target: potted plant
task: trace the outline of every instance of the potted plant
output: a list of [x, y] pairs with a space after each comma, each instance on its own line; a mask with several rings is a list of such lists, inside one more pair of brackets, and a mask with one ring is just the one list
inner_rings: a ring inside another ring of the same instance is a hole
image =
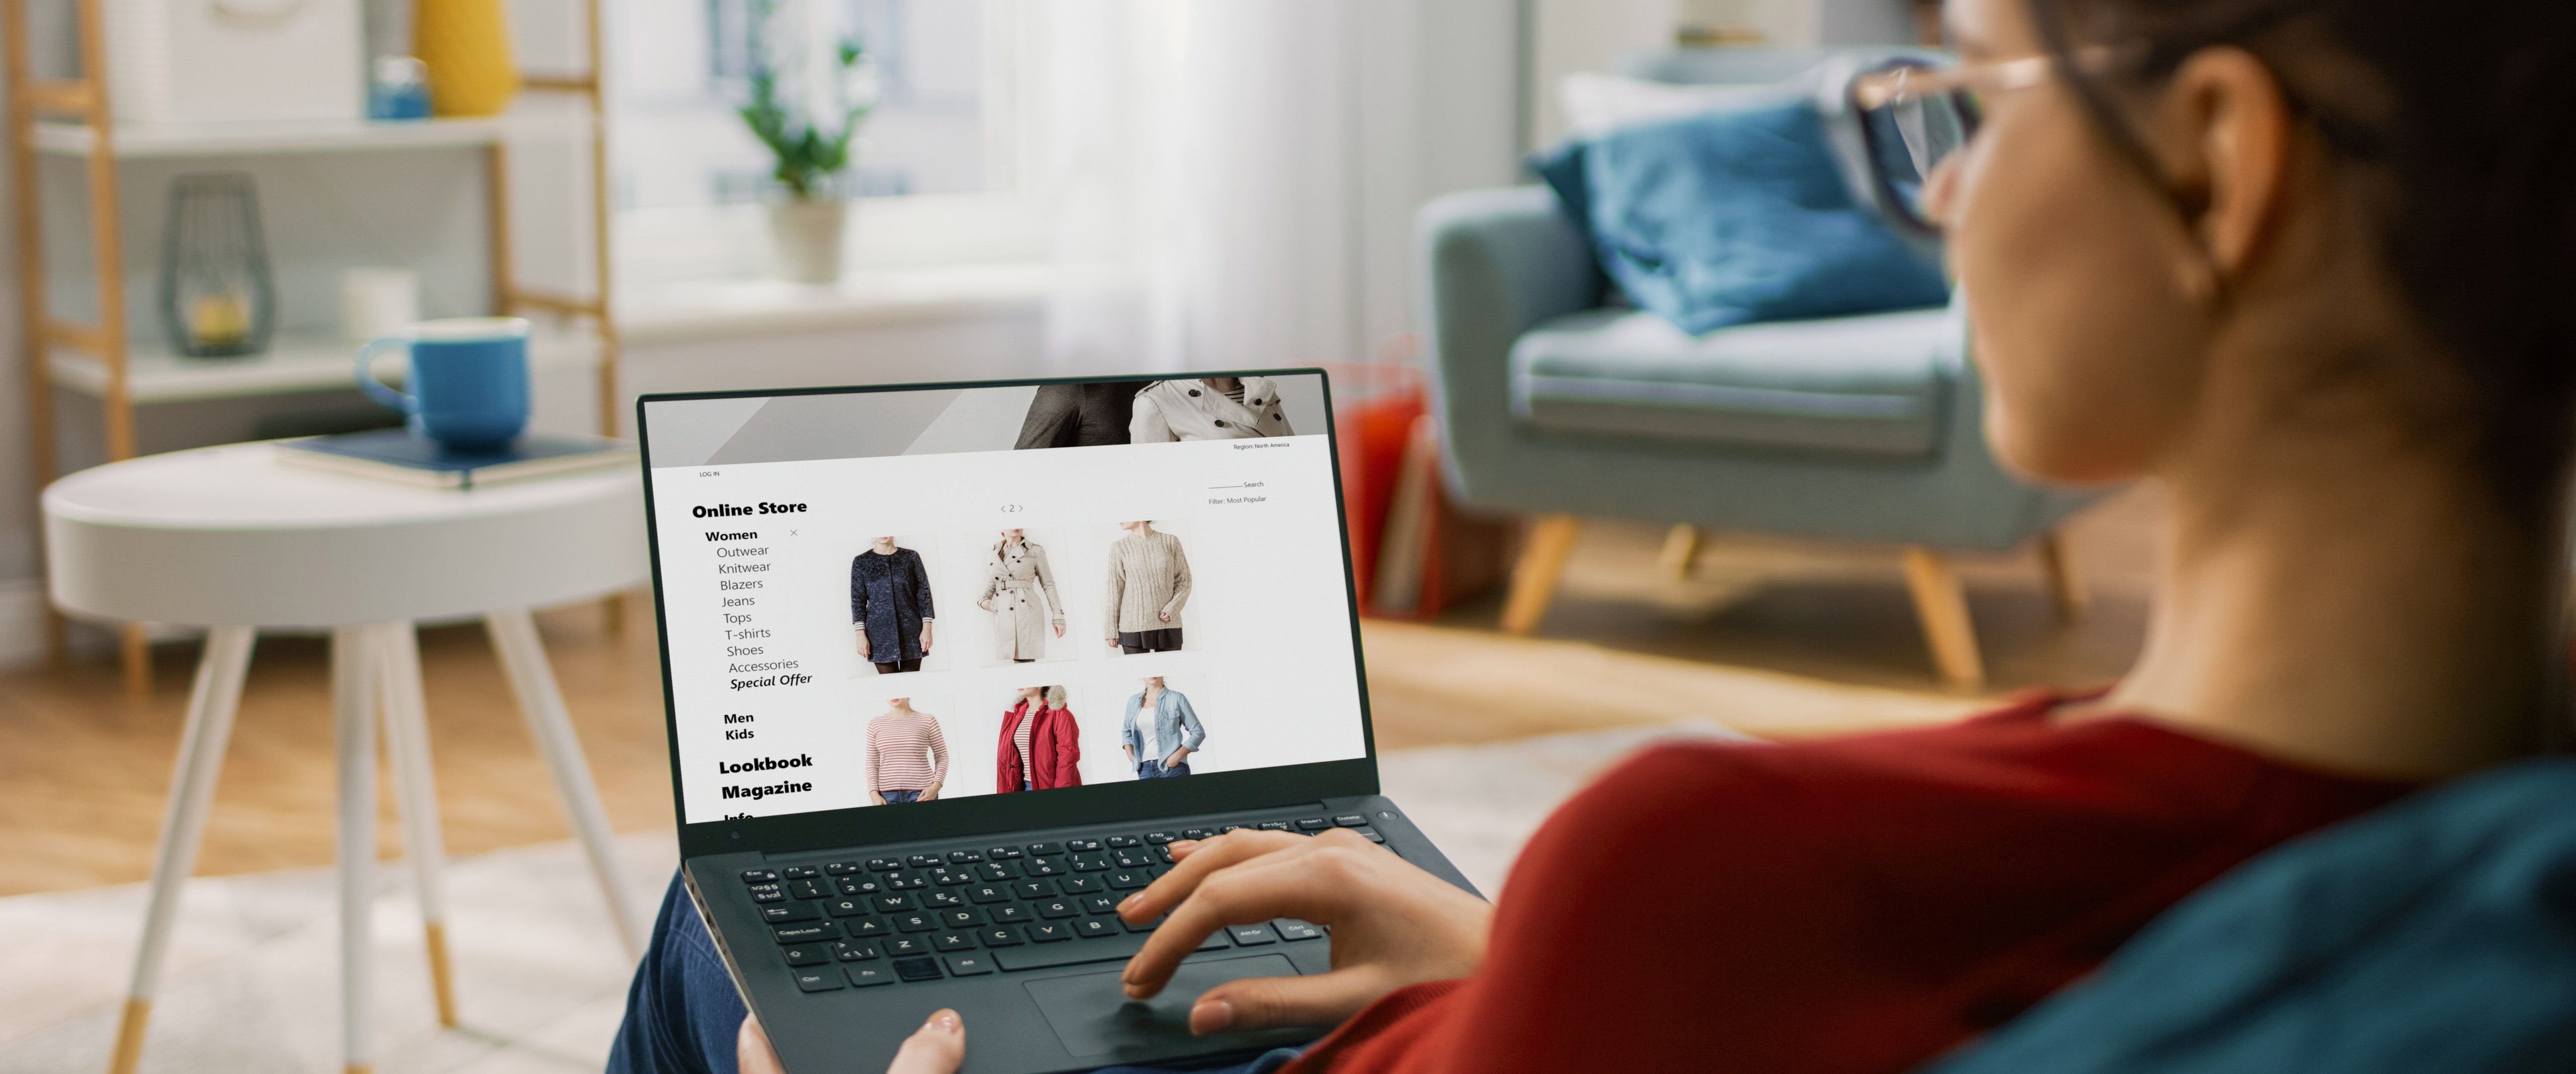
[[[768, 148], [775, 160], [773, 176], [783, 189], [767, 208], [780, 271], [794, 283], [831, 284], [839, 280], [847, 221], [846, 190], [841, 177], [850, 165], [854, 140], [873, 104], [873, 79], [862, 44], [855, 37], [842, 39], [830, 52], [828, 77], [795, 78], [825, 65], [791, 53], [784, 88], [778, 65], [762, 49], [749, 75], [750, 101], [737, 111], [755, 136]], [[754, 19], [765, 24], [775, 9], [775, 0], [754, 4]]]

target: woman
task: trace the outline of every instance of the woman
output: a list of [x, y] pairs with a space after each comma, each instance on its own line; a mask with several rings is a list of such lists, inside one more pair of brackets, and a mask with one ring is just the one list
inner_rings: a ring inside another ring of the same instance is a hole
[[1111, 544], [1108, 557], [1105, 636], [1108, 646], [1127, 654], [1181, 650], [1184, 642], [1180, 613], [1191, 595], [1192, 581], [1189, 561], [1178, 536], [1154, 530], [1149, 520], [1118, 523], [1128, 533]]
[[850, 575], [851, 614], [858, 656], [881, 673], [916, 672], [932, 647], [935, 612], [926, 566], [916, 550], [898, 547], [894, 536], [879, 536], [868, 549], [853, 557]]
[[866, 733], [866, 785], [872, 805], [880, 805], [935, 801], [938, 797], [948, 768], [944, 738], [937, 717], [914, 710], [908, 698], [892, 699], [888, 711], [870, 720]]
[[1284, 414], [1276, 383], [1263, 377], [1156, 381], [1136, 394], [1129, 429], [1129, 442], [1136, 444], [1290, 436], [1295, 434]]
[[1004, 793], [1081, 786], [1078, 764], [1080, 755], [1078, 723], [1066, 707], [1066, 690], [1061, 686], [1020, 688], [1017, 703], [1005, 712], [997, 748], [997, 792]]
[[[2576, 162], [2561, 102], [2576, 60], [2576, 5], [2528, 0], [2436, 8], [2387, 0], [1950, 0], [1946, 13], [1985, 117], [1977, 136], [1933, 171], [1927, 197], [1970, 305], [1991, 445], [2016, 470], [2060, 481], [2157, 480], [2172, 504], [2147, 649], [2107, 695], [2034, 699], [1956, 726], [1779, 747], [1666, 746], [1631, 759], [1564, 806], [1526, 848], [1493, 911], [1349, 836], [1237, 832], [1174, 851], [1182, 864], [1120, 908], [1131, 922], [1171, 913], [1123, 973], [1131, 995], [1154, 994], [1192, 944], [1224, 922], [1285, 915], [1331, 924], [1336, 971], [1311, 977], [1230, 982], [1195, 998], [1194, 1029], [1338, 1024], [1291, 1069], [1352, 1072], [1632, 1070], [1901, 1072], [1980, 1034], [2087, 971], [2161, 909], [2238, 861], [2409, 791], [2534, 751], [2559, 721], [2547, 701], [2576, 347], [2566, 309], [2576, 209], [2562, 189]], [[942, 1011], [904, 1046], [896, 1071], [949, 1071], [963, 1053], [966, 1027]], [[743, 1023], [745, 1070], [765, 1069], [756, 1024]]]
[[1161, 676], [1142, 678], [1142, 689], [1126, 701], [1122, 727], [1122, 748], [1129, 766], [1139, 779], [1157, 779], [1190, 775], [1187, 758], [1199, 751], [1207, 735], [1186, 695], [1167, 689]]
[[1016, 662], [1033, 662], [1045, 654], [1045, 632], [1050, 623], [1055, 637], [1064, 637], [1066, 620], [1043, 546], [1027, 542], [1021, 529], [1004, 530], [987, 563], [987, 584], [977, 601], [979, 607], [994, 615], [995, 655]]

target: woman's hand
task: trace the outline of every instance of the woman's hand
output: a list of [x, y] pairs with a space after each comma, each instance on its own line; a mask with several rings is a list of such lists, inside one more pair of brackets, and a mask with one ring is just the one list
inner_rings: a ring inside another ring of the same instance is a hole
[[979, 607], [989, 613], [995, 609], [991, 598], [984, 598], [977, 602]]
[[1119, 636], [1115, 634], [1109, 634], [1106, 639], [1107, 645], [1114, 650], [1121, 648]]
[[929, 621], [924, 621], [919, 637], [920, 649], [925, 657], [931, 652], [933, 641], [933, 623]]
[[921, 802], [933, 801], [937, 799], [941, 785], [935, 783], [922, 791], [916, 801]]
[[1054, 634], [1058, 639], [1064, 637], [1066, 633], [1066, 624], [1060, 621], [1052, 623]]
[[1166, 611], [1159, 611], [1157, 614], [1159, 620], [1168, 623], [1171, 619], [1171, 613]]
[[1163, 758], [1161, 765], [1167, 770], [1171, 769], [1184, 762], [1191, 752], [1187, 747], [1176, 747], [1172, 753]]
[[1243, 979], [1221, 984], [1197, 997], [1190, 1014], [1191, 1030], [1201, 1034], [1293, 1025], [1330, 1025], [1348, 1017], [1369, 1003], [1402, 986], [1472, 975], [1485, 954], [1491, 906], [1343, 828], [1310, 838], [1292, 833], [1241, 830], [1204, 841], [1172, 843], [1176, 867], [1119, 905], [1119, 916], [1137, 924], [1170, 913], [1121, 975], [1128, 997], [1147, 998], [1161, 992], [1182, 959], [1220, 927], [1290, 917], [1331, 926], [1333, 971], [1321, 975]]
[[863, 662], [868, 662], [872, 654], [868, 633], [863, 625], [855, 631], [857, 652]]
[[[964, 1044], [962, 1022], [954, 1010], [942, 1009], [932, 1014], [922, 1027], [904, 1041], [886, 1074], [953, 1074], [962, 1063]], [[747, 1015], [738, 1031], [737, 1060], [740, 1074], [784, 1074], [784, 1068], [755, 1016]]]

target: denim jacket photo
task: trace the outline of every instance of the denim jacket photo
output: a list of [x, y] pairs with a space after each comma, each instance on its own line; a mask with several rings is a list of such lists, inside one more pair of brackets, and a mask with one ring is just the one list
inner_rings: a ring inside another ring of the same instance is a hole
[[1137, 722], [1145, 692], [1139, 691], [1126, 701], [1121, 740], [1135, 756], [1138, 763], [1150, 760], [1158, 761], [1175, 749], [1185, 747], [1197, 753], [1205, 737], [1205, 732], [1187, 698], [1179, 692], [1166, 688], [1158, 698], [1154, 715], [1155, 736], [1161, 756], [1145, 757]]

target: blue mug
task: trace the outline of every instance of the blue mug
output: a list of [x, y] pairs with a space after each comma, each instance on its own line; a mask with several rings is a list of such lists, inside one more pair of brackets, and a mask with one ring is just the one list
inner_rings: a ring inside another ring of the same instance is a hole
[[[458, 451], [489, 451], [504, 447], [524, 429], [531, 411], [527, 353], [530, 323], [522, 318], [486, 317], [427, 320], [366, 343], [357, 353], [358, 386], [375, 401], [406, 415], [411, 430]], [[380, 351], [407, 345], [410, 352], [409, 394], [397, 392], [374, 377], [370, 362]]]

